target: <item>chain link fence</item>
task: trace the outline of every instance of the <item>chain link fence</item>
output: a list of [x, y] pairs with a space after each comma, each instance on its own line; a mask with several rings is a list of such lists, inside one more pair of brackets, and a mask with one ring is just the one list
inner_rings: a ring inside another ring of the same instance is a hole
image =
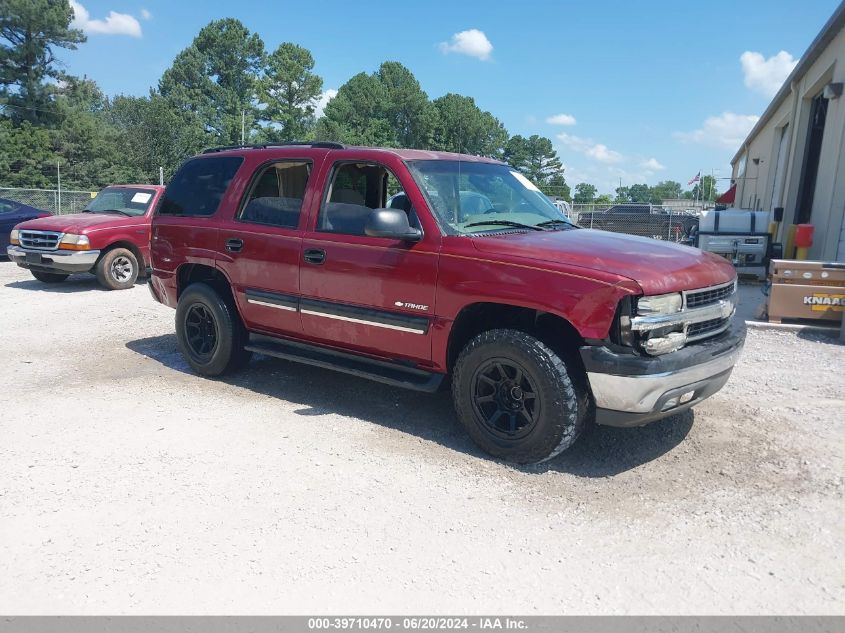
[[97, 192], [89, 191], [46, 189], [4, 188], [0, 187], [0, 198], [14, 201], [57, 214], [67, 214], [80, 212], [86, 207]]
[[569, 215], [574, 222], [582, 227], [609, 231], [669, 241], [678, 242], [686, 240], [694, 228], [698, 226], [699, 217], [696, 213], [647, 204], [620, 203], [616, 204], [573, 204]]

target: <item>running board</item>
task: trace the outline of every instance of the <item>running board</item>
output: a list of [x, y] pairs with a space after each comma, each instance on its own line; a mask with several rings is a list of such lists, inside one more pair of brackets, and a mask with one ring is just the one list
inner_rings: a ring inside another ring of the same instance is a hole
[[380, 361], [352, 354], [263, 335], [251, 333], [245, 349], [256, 353], [333, 370], [407, 389], [426, 392], [437, 392], [445, 375], [403, 365], [397, 362]]

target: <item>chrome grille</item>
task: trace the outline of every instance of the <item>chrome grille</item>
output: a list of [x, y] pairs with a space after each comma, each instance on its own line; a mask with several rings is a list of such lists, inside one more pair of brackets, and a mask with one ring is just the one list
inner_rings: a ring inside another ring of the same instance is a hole
[[689, 324], [687, 327], [687, 341], [693, 341], [712, 336], [725, 330], [730, 323], [730, 317], [726, 318], [718, 318]]
[[686, 291], [685, 296], [686, 308], [697, 308], [711, 305], [728, 298], [736, 292], [736, 282], [730, 282], [730, 283], [698, 290]]
[[19, 240], [22, 247], [41, 250], [55, 250], [63, 234], [57, 232], [22, 230], [19, 233]]

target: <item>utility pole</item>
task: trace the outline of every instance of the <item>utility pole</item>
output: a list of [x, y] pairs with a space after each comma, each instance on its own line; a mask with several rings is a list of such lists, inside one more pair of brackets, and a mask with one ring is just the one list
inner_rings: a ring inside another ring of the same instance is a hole
[[164, 183], [163, 170], [163, 166], [160, 166], [159, 169], [160, 183], [163, 187]]
[[61, 213], [61, 187], [60, 164], [60, 160], [57, 160], [57, 207], [58, 207], [57, 211], [60, 216]]
[[245, 143], [245, 112], [246, 111], [242, 110], [242, 121], [241, 142], [242, 147]]

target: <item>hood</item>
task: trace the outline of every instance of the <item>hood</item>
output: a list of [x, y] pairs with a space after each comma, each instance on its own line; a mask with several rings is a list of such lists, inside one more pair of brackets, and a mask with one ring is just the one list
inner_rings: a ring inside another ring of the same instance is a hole
[[720, 257], [694, 248], [654, 239], [589, 229], [573, 229], [569, 230], [507, 234], [472, 238], [476, 249], [490, 256], [505, 256], [528, 259], [541, 262], [552, 262], [624, 276], [638, 283], [645, 294], [651, 295], [705, 287], [730, 281], [737, 275], [731, 263]]
[[115, 214], [79, 213], [73, 214], [52, 216], [30, 220], [21, 224], [19, 228], [33, 230], [54, 231], [68, 233], [78, 233], [96, 226], [107, 224], [119, 226], [128, 222], [135, 223], [143, 220], [143, 216], [131, 217]]

